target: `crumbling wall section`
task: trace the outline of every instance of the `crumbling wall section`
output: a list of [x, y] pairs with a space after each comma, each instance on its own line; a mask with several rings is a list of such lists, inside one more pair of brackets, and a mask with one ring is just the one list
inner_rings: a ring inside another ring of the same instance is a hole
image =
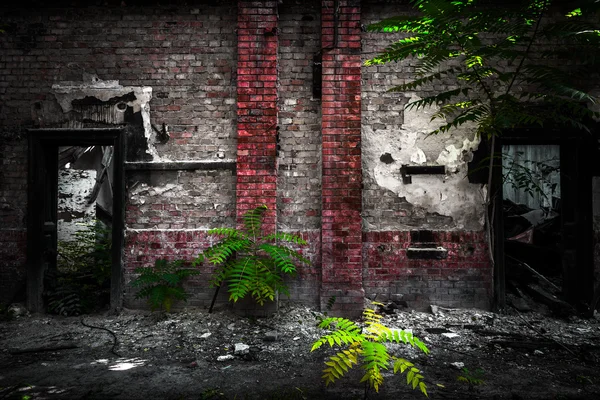
[[[126, 127], [127, 137], [126, 176], [127, 186], [124, 262], [124, 288], [130, 282], [132, 270], [137, 266], [150, 266], [159, 257], [189, 259], [197, 255], [207, 228], [219, 226], [233, 226], [235, 205], [236, 113], [236, 28], [237, 8], [235, 2], [198, 2], [190, 6], [142, 6], [54, 8], [21, 9], [18, 5], [3, 9], [3, 24], [7, 25], [0, 52], [0, 124], [5, 127]], [[2, 145], [2, 171], [1, 182], [3, 249], [18, 249], [1, 259], [11, 261], [0, 268], [3, 282], [13, 282], [14, 268], [24, 271], [26, 192], [26, 140]], [[165, 247], [147, 248], [141, 238], [165, 238]], [[161, 180], [164, 175], [172, 175], [177, 187], [167, 192]], [[205, 288], [207, 280], [201, 276], [195, 284]], [[125, 305], [133, 304], [131, 293], [126, 292]], [[178, 241], [185, 232], [186, 246]], [[141, 262], [137, 257], [141, 250], [144, 255]], [[14, 163], [17, 167], [5, 172]], [[198, 240], [198, 245], [186, 242]]]
[[[415, 61], [407, 60], [401, 62], [363, 68], [362, 101], [363, 226], [363, 276], [366, 294], [381, 299], [403, 299], [412, 307], [423, 307], [428, 304], [476, 306], [490, 306], [492, 273], [487, 260], [487, 247], [483, 235], [485, 187], [469, 183], [467, 176], [467, 163], [472, 160], [472, 152], [478, 148], [479, 142], [471, 126], [434, 136], [426, 135], [442, 124], [430, 121], [435, 109], [405, 110], [405, 104], [449, 87], [443, 82], [417, 92], [391, 93], [386, 91], [394, 86], [408, 82], [415, 78]], [[409, 6], [396, 3], [370, 2], [363, 5], [362, 24], [366, 26], [385, 17], [411, 12]], [[399, 38], [398, 34], [362, 33], [363, 61], [375, 56], [383, 48]], [[430, 173], [410, 175], [410, 167], [434, 166]], [[425, 244], [416, 239], [421, 232], [429, 237]], [[407, 258], [406, 250], [414, 247], [415, 258]]]

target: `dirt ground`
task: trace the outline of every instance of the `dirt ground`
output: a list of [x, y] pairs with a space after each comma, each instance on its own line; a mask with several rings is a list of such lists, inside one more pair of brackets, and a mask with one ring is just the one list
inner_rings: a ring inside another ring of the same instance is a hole
[[[0, 322], [0, 399], [362, 399], [365, 387], [359, 383], [361, 371], [357, 370], [332, 385], [325, 386], [321, 378], [324, 360], [332, 351], [329, 347], [310, 353], [311, 344], [324, 332], [315, 326], [320, 313], [305, 307], [283, 307], [270, 318], [239, 317], [226, 307], [209, 314], [204, 310], [188, 310], [164, 315], [124, 310], [118, 315], [88, 315], [83, 317], [23, 316], [11, 321]], [[427, 344], [431, 351], [428, 357], [404, 346], [395, 345], [389, 350], [398, 356], [412, 360], [423, 371], [430, 399], [600, 399], [600, 318], [559, 320], [536, 313], [520, 314], [515, 310], [501, 315], [474, 309], [446, 309], [433, 307], [432, 313], [395, 309], [385, 316], [385, 322], [390, 328], [410, 329]], [[422, 394], [406, 386], [404, 376], [394, 376], [389, 370], [379, 393], [369, 392], [369, 399], [423, 398]]]

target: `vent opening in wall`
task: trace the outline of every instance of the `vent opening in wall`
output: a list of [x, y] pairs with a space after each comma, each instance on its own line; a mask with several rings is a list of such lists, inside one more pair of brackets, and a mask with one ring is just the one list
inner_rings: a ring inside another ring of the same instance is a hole
[[313, 58], [313, 99], [322, 99], [322, 53], [320, 52], [315, 54]]

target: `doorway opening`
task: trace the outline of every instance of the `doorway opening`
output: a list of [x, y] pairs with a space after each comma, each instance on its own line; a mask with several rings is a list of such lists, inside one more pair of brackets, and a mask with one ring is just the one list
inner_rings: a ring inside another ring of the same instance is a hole
[[538, 300], [549, 293], [553, 296], [562, 295], [563, 284], [561, 218], [560, 151], [560, 146], [556, 144], [504, 144], [502, 148], [502, 193], [503, 223], [507, 294], [512, 303], [518, 307], [527, 308], [526, 299]]
[[58, 152], [56, 268], [48, 268], [45, 273], [44, 290], [44, 300], [46, 312], [63, 315], [78, 315], [102, 310], [110, 307], [110, 285], [111, 271], [113, 188], [114, 177], [113, 146], [59, 146]]
[[590, 157], [592, 147], [585, 135], [535, 137], [530, 133], [523, 136], [505, 136], [498, 150], [502, 154], [500, 191], [502, 201], [498, 211], [496, 245], [497, 256], [496, 295], [502, 308], [504, 301], [522, 311], [548, 309], [554, 314], [560, 316], [570, 315], [575, 311], [585, 311], [592, 299], [593, 283], [592, 203]]
[[121, 259], [123, 235], [123, 132], [119, 129], [42, 129], [30, 131], [29, 140], [28, 264], [27, 302], [30, 310], [67, 315], [76, 315], [102, 310], [119, 308], [121, 301]]

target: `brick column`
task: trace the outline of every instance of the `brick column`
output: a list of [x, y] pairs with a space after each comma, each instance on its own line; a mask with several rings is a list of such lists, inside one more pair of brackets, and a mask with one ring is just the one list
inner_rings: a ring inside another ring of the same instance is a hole
[[322, 242], [322, 274], [321, 305], [325, 305], [331, 296], [337, 296], [333, 311], [339, 315], [355, 316], [361, 313], [363, 308], [364, 292], [362, 281], [362, 240], [361, 236], [362, 178], [361, 155], [361, 53], [360, 0], [322, 0], [322, 45], [324, 49], [322, 57]]
[[264, 203], [270, 208], [265, 218], [265, 230], [269, 231], [275, 228], [277, 167], [276, 151], [277, 113], [277, 59], [278, 45], [277, 28], [278, 22], [277, 1], [239, 1], [238, 2], [238, 45], [237, 90], [238, 139], [237, 152], [237, 213], [238, 219], [244, 212]]

